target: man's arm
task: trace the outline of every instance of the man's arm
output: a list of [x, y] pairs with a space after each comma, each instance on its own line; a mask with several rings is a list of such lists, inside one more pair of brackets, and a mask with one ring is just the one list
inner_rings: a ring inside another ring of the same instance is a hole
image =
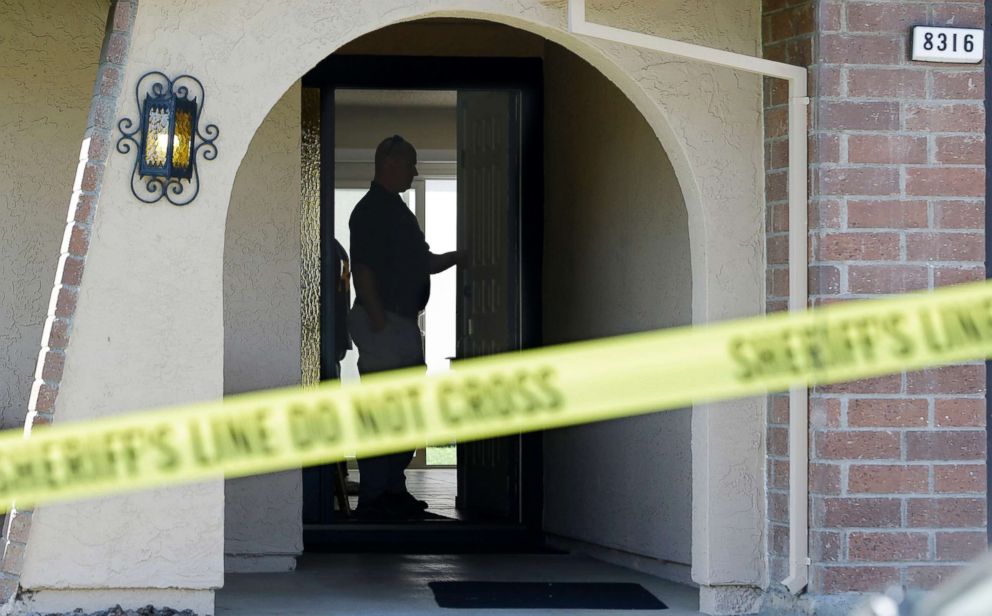
[[379, 294], [376, 277], [372, 269], [361, 263], [354, 262], [352, 272], [355, 292], [358, 299], [368, 314], [373, 332], [380, 332], [385, 326], [385, 314]]
[[457, 250], [439, 255], [432, 253], [428, 253], [428, 268], [431, 274], [436, 274], [444, 271], [460, 263], [459, 254]]

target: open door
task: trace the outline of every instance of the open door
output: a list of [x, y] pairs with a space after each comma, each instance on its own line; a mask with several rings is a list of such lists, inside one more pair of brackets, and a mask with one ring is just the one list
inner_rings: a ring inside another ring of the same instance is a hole
[[[520, 348], [520, 104], [520, 93], [515, 91], [489, 90], [485, 91], [459, 91], [457, 108], [458, 122], [458, 249], [468, 255], [466, 266], [458, 270], [457, 338], [457, 360], [516, 350]], [[520, 501], [520, 436], [512, 436], [458, 444], [458, 508], [476, 515], [519, 521]]]

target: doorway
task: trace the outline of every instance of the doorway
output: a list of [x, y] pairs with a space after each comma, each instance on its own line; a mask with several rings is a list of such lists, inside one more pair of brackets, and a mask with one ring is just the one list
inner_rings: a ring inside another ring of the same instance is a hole
[[[540, 343], [543, 170], [542, 137], [542, 75], [540, 59], [483, 59], [351, 56], [330, 56], [304, 78], [304, 110], [319, 127], [319, 228], [324, 230], [318, 240], [323, 255], [335, 237], [348, 250], [348, 216], [372, 179], [372, 149], [383, 137], [401, 133], [418, 148], [420, 176], [402, 198], [417, 217], [435, 253], [456, 247], [470, 253], [470, 267], [432, 278], [432, 296], [420, 324], [425, 333], [428, 372], [449, 370], [451, 361], [535, 346]], [[531, 546], [540, 533], [542, 484], [540, 435], [523, 435], [470, 443], [436, 443], [418, 451], [407, 473], [411, 493], [433, 504], [425, 521], [367, 524], [348, 515], [334, 493], [338, 471], [331, 465], [304, 470], [304, 542], [308, 549], [355, 547], [408, 550], [412, 545], [481, 550], [496, 546], [513, 549]], [[333, 314], [320, 310], [320, 378], [357, 379], [354, 350], [344, 357], [339, 374], [328, 357], [334, 348]], [[335, 283], [320, 270], [321, 297]]]

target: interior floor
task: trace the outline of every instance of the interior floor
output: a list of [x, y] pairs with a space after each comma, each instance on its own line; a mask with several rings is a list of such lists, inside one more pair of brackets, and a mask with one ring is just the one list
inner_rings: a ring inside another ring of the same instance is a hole
[[[582, 615], [610, 614], [684, 616], [698, 614], [698, 593], [696, 589], [579, 555], [559, 554], [443, 554], [439, 555], [381, 554], [306, 554], [301, 557], [296, 571], [287, 573], [227, 574], [223, 588], [217, 591], [215, 614], [249, 616], [313, 616], [331, 613], [393, 615], [435, 614], [441, 612], [428, 585], [432, 581], [624, 582], [640, 584], [670, 608], [662, 611], [622, 610], [581, 610]], [[567, 612], [568, 610], [461, 609], [442, 611], [467, 616], [495, 615], [518, 616]]]
[[[456, 520], [465, 520], [464, 515], [455, 508], [455, 502], [457, 491], [457, 468], [432, 468], [430, 469], [406, 469], [407, 490], [418, 499], [426, 501], [429, 505], [428, 512], [440, 517]], [[349, 469], [348, 480], [353, 481], [360, 481], [360, 472], [355, 469]], [[357, 506], [358, 495], [349, 495], [349, 503], [353, 512]]]

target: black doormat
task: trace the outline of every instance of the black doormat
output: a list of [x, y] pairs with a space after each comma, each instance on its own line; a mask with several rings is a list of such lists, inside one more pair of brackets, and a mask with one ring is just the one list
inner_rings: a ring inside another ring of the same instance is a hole
[[668, 607], [638, 583], [558, 583], [512, 582], [445, 581], [428, 583], [440, 608], [536, 609], [573, 609], [630, 610], [664, 610]]

